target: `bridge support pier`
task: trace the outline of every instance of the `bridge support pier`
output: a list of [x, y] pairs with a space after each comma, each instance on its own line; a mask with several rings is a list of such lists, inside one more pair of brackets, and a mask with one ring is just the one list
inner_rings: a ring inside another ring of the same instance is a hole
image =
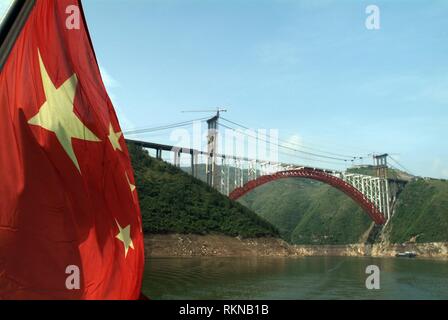
[[194, 150], [192, 150], [191, 155], [191, 167], [192, 175], [193, 177], [198, 178], [198, 172], [199, 168], [198, 159], [198, 153]]
[[160, 149], [156, 149], [156, 159], [161, 160], [162, 160], [162, 150]]
[[176, 150], [172, 150], [174, 151], [174, 166], [179, 167], [180, 167], [180, 161], [181, 153], [180, 149]]

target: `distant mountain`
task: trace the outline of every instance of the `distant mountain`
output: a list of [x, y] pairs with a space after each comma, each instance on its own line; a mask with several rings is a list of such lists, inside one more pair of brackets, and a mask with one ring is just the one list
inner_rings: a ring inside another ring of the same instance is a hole
[[273, 236], [278, 236], [278, 231], [274, 226], [244, 206], [227, 198], [205, 184], [179, 169], [165, 162], [150, 157], [146, 151], [132, 144], [128, 144], [130, 154], [135, 174], [142, 214], [144, 233], [184, 233], [203, 234], [214, 233], [232, 236], [250, 237]]

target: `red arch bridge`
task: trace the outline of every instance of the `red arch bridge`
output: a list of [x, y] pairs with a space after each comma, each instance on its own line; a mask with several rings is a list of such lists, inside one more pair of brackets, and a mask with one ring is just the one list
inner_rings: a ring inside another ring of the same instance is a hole
[[346, 174], [338, 172], [327, 172], [321, 169], [304, 167], [300, 168], [277, 172], [270, 174], [263, 175], [253, 180], [248, 181], [246, 184], [233, 190], [229, 195], [230, 199], [236, 200], [261, 185], [277, 180], [287, 178], [305, 178], [320, 181], [338, 189], [357, 202], [375, 223], [379, 225], [384, 224], [390, 216], [389, 207], [388, 184], [387, 179], [382, 179], [375, 177], [357, 174]]
[[[172, 160], [174, 165], [181, 167], [181, 154], [188, 154], [190, 158], [190, 172], [193, 176], [205, 180], [208, 184], [235, 201], [257, 187], [276, 180], [288, 178], [302, 178], [316, 180], [327, 184], [341, 191], [358, 203], [374, 222], [378, 225], [383, 225], [388, 221], [391, 215], [391, 205], [394, 200], [390, 198], [389, 181], [386, 177], [380, 177], [301, 166], [255, 160], [241, 157], [221, 155], [217, 153], [211, 154], [207, 152], [191, 149], [134, 140], [127, 141], [148, 149], [153, 149], [157, 158], [162, 159], [162, 152], [166, 151], [173, 154]], [[201, 157], [206, 159], [201, 161]], [[203, 174], [200, 173], [203, 168]]]

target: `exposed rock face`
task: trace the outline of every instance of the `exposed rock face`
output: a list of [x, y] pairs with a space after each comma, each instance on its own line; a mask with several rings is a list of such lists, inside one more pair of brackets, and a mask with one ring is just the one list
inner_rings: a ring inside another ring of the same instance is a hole
[[293, 251], [288, 243], [280, 239], [274, 238], [240, 239], [242, 238], [217, 235], [189, 235], [170, 234], [166, 235], [146, 235], [145, 240], [146, 256], [168, 257], [175, 256], [232, 256], [287, 256], [293, 254]]
[[448, 258], [448, 243], [443, 242], [423, 243], [413, 243], [409, 243], [401, 244], [393, 244], [383, 243], [375, 244], [372, 249], [372, 256], [394, 256], [397, 252], [411, 251], [415, 251], [419, 256], [428, 257], [439, 257]]
[[372, 245], [366, 244], [359, 244], [335, 246], [336, 245], [321, 246], [297, 245], [293, 246], [297, 255], [308, 256], [317, 256], [321, 255], [338, 256], [363, 256], [386, 257], [392, 257], [396, 255], [396, 253], [408, 251], [415, 251], [419, 257], [433, 257], [448, 258], [448, 243], [424, 243], [418, 244], [414, 243], [402, 244], [389, 244], [381, 243]]
[[189, 235], [170, 234], [166, 235], [146, 235], [145, 240], [146, 256], [159, 257], [168, 257], [217, 256], [225, 257], [236, 256], [341, 256], [373, 256], [380, 257], [395, 256], [396, 252], [415, 251], [419, 257], [433, 257], [448, 258], [448, 243], [419, 243], [391, 244], [384, 242], [376, 244], [329, 245], [291, 245], [280, 239], [276, 238], [266, 238], [244, 239], [219, 235]]

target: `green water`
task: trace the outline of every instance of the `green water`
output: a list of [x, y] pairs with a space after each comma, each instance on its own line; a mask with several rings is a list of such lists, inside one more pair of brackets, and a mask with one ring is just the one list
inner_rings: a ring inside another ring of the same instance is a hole
[[[323, 257], [289, 258], [222, 258], [209, 257], [205, 258], [156, 258], [147, 260], [142, 291], [152, 299], [448, 299], [448, 260], [409, 259], [405, 258]], [[368, 265], [377, 265], [380, 269], [380, 290], [369, 290], [364, 286], [367, 275], [365, 270]]]

